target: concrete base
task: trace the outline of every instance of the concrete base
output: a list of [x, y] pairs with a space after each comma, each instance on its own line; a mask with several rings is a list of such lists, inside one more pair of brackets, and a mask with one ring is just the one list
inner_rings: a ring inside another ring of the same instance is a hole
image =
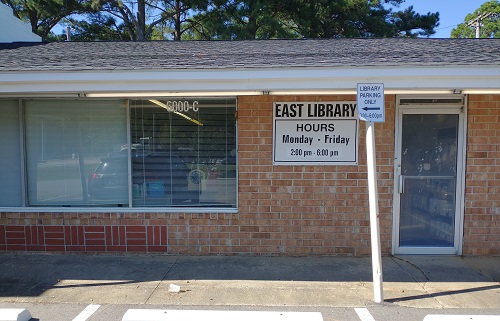
[[232, 321], [236, 320], [241, 321], [301, 321], [305, 320], [312, 321], [324, 321], [320, 312], [278, 312], [256, 311], [225, 311], [203, 310], [164, 310], [142, 309], [129, 309], [123, 317], [121, 321], [180, 321], [193, 320], [216, 321]]
[[30, 312], [26, 309], [0, 309], [0, 321], [28, 321], [32, 318]]

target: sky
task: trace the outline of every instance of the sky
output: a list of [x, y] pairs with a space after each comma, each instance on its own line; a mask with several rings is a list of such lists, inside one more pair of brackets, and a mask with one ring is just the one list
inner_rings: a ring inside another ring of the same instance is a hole
[[488, 0], [406, 0], [400, 8], [401, 10], [413, 4], [414, 12], [421, 14], [425, 14], [429, 12], [439, 12], [440, 16], [439, 26], [436, 29], [436, 33], [430, 38], [449, 38], [452, 30], [454, 28], [459, 24], [464, 22], [466, 15], [472, 13]]

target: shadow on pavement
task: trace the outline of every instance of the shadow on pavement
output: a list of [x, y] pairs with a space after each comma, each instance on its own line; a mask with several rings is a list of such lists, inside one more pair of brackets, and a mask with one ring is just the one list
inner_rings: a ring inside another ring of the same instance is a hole
[[445, 291], [436, 293], [432, 293], [420, 295], [416, 295], [397, 298], [387, 299], [386, 298], [385, 302], [392, 303], [396, 303], [400, 302], [417, 300], [430, 298], [434, 298], [442, 296], [447, 296], [459, 294], [471, 293], [490, 290], [500, 289], [500, 285], [492, 285], [490, 286], [484, 286], [459, 290]]
[[[1, 253], [0, 258], [0, 297], [37, 296], [50, 289], [65, 287], [86, 287], [128, 285], [136, 283], [170, 280], [239, 280], [337, 282], [372, 282], [371, 258], [367, 257], [264, 257], [242, 256], [179, 256], [136, 254], [117, 255], [59, 254]], [[384, 282], [426, 282], [430, 281], [449, 282], [492, 282], [491, 277], [482, 274], [459, 257], [440, 257], [413, 256], [409, 257], [383, 257]], [[481, 291], [480, 287], [466, 291]], [[411, 300], [416, 298], [401, 298], [396, 300]], [[74, 279], [76, 282], [60, 282]]]

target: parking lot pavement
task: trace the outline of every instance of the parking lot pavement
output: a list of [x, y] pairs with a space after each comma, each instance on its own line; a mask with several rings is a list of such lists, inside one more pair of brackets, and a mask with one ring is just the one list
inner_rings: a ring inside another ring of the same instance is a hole
[[[44, 303], [23, 303], [19, 304], [0, 302], [0, 310], [6, 306], [15, 307], [23, 306], [23, 308], [29, 310], [33, 318], [29, 321], [105, 321], [122, 320], [129, 310], [136, 310], [141, 317], [141, 321], [149, 321], [146, 314], [140, 312], [152, 311], [148, 317], [158, 316], [163, 317], [163, 312], [172, 310], [178, 311], [177, 316], [186, 316], [180, 312], [198, 311], [202, 313], [206, 311], [214, 311], [221, 312], [228, 311], [230, 315], [238, 315], [237, 321], [256, 314], [246, 312], [273, 312], [267, 316], [277, 316], [282, 313], [304, 316], [312, 313], [316, 315], [321, 314], [322, 321], [421, 321], [428, 316], [437, 317], [445, 321], [447, 316], [490, 316], [483, 320], [476, 317], [468, 321], [492, 321], [490, 317], [500, 318], [500, 308], [496, 309], [430, 309], [402, 307], [392, 304], [375, 304], [364, 307], [291, 307], [283, 306], [279, 307], [265, 306], [200, 306], [134, 305], [126, 305], [114, 304], [108, 305], [60, 303], [56, 304]], [[183, 317], [183, 321], [192, 319]], [[287, 321], [280, 318], [278, 321]], [[153, 321], [166, 321], [161, 319]], [[259, 321], [265, 321], [262, 317]], [[307, 317], [304, 321], [310, 321]], [[175, 321], [170, 319], [166, 320]]]
[[[246, 307], [363, 307], [373, 304], [371, 258], [333, 257], [311, 257], [307, 258], [275, 257], [225, 256], [199, 257], [155, 255], [81, 255], [2, 253], [0, 263], [0, 303], [17, 303], [56, 304], [61, 303], [109, 305], [114, 304], [169, 306]], [[384, 293], [384, 303], [405, 307], [438, 309], [447, 308], [498, 309], [500, 300], [500, 285], [497, 278], [495, 266], [500, 266], [500, 258], [486, 258], [464, 259], [460, 257], [412, 256], [408, 257], [383, 257]], [[169, 291], [172, 284], [180, 287], [178, 292]]]

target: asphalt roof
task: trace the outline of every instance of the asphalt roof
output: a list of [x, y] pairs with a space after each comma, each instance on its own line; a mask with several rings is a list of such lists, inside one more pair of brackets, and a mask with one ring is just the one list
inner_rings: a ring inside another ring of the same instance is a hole
[[92, 70], [96, 71], [117, 70], [164, 70], [183, 69], [196, 70], [209, 69], [302, 68], [381, 67], [488, 66], [500, 66], [500, 39], [452, 39], [402, 38], [368, 38], [366, 39], [314, 39], [280, 40], [216, 41], [195, 41], [99, 42], [8, 43], [0, 44], [0, 72], [25, 71], [73, 71]]

